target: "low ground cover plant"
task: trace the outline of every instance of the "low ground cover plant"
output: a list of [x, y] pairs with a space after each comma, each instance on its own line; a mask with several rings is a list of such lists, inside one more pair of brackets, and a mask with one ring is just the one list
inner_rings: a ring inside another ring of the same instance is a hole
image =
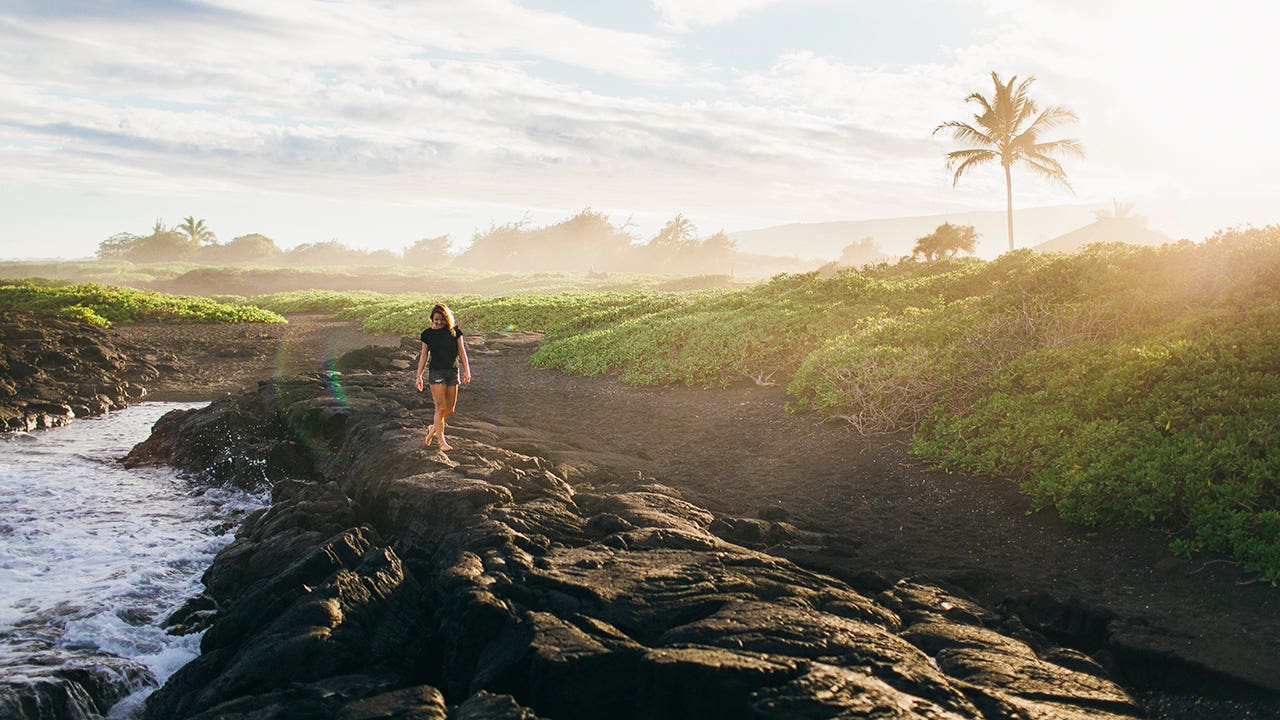
[[[616, 374], [623, 382], [717, 385], [743, 381], [787, 384], [791, 407], [843, 418], [867, 432], [909, 432], [914, 452], [943, 467], [1011, 477], [1042, 506], [1080, 523], [1155, 526], [1171, 531], [1178, 553], [1212, 550], [1227, 553], [1268, 583], [1280, 579], [1280, 227], [1222, 232], [1204, 241], [1153, 248], [1101, 245], [1075, 256], [1016, 251], [989, 262], [968, 258], [883, 265], [858, 271], [785, 275], [745, 289], [680, 292], [565, 293], [547, 296], [445, 298], [475, 330], [534, 329], [547, 332], [533, 364], [587, 374]], [[350, 310], [375, 332], [417, 334], [435, 298], [367, 303]]]
[[[1016, 251], [989, 262], [967, 257], [886, 264], [863, 269], [786, 275], [740, 289], [582, 291], [494, 296], [305, 291], [235, 300], [281, 312], [331, 312], [361, 321], [371, 333], [417, 336], [436, 301], [449, 302], [467, 331], [536, 330], [546, 333], [532, 363], [576, 373], [617, 375], [625, 383], [715, 385], [746, 382], [786, 384], [791, 408], [844, 419], [865, 432], [909, 432], [913, 452], [942, 467], [1010, 477], [1044, 507], [1078, 523], [1161, 527], [1170, 532], [1176, 552], [1219, 551], [1274, 585], [1280, 576], [1280, 226], [1219, 232], [1202, 243], [1184, 242], [1159, 248], [1106, 245], [1073, 256]], [[62, 313], [99, 312], [90, 302], [58, 300]], [[23, 302], [64, 289], [25, 285]]]
[[280, 323], [286, 321], [280, 315], [257, 307], [221, 302], [208, 298], [165, 294], [151, 291], [89, 283], [73, 285], [35, 280], [0, 280], [0, 307], [38, 312], [85, 321], [103, 327], [118, 323], [151, 322], [195, 323], [258, 322]]

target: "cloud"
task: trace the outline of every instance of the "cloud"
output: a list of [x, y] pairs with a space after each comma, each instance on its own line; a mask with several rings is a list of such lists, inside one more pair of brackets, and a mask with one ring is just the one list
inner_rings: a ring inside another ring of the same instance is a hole
[[743, 74], [739, 80], [742, 86], [761, 101], [786, 104], [831, 114], [857, 126], [888, 136], [915, 138], [927, 136], [946, 114], [954, 110], [956, 98], [963, 96], [955, 79], [955, 69], [937, 65], [874, 67], [847, 64], [806, 51], [783, 55], [767, 72]]
[[1271, 30], [1280, 23], [1280, 8], [1257, 0], [1229, 0], [1209, 6], [1187, 0], [1132, 0], [1123, 3], [989, 0], [992, 8], [1007, 26], [1024, 74], [1035, 73], [1040, 80], [1035, 89], [1049, 102], [1066, 102], [1081, 118], [1077, 131], [1090, 154], [1081, 172], [1115, 192], [1149, 190], [1161, 185], [1208, 191], [1228, 184], [1250, 189], [1264, 184], [1279, 193], [1280, 144], [1256, 142], [1272, 133], [1269, 113], [1257, 111], [1280, 58]]
[[[1082, 120], [1067, 132], [1084, 140], [1091, 159], [1067, 168], [1082, 196], [1129, 196], [1125, 189], [1216, 178], [1203, 170], [1213, 158], [1259, 186], [1274, 185], [1279, 150], [1255, 139], [1268, 136], [1266, 113], [1249, 111], [1272, 66], [1260, 22], [1212, 40], [1194, 34], [1195, 27], [1247, 26], [1249, 16], [1227, 0], [1223, 17], [1203, 21], [1179, 0], [1162, 15], [1148, 17], [1132, 4], [1017, 3], [988, 0], [984, 31], [933, 54], [929, 63], [874, 63], [799, 48], [739, 70], [707, 60], [689, 61], [698, 34], [683, 38], [599, 28], [565, 15], [523, 8], [511, 0], [400, 3], [219, 0], [178, 3], [113, 0], [117, 12], [86, 12], [84, 3], [26, 3], [0, 11], [0, 180], [176, 193], [229, 187], [245, 193], [306, 193], [333, 203], [397, 203], [435, 208], [472, 207], [576, 211], [585, 205], [658, 216], [682, 211], [741, 229], [731, 218], [761, 218], [770, 223], [940, 212], [955, 207], [998, 207], [1004, 193], [1000, 173], [975, 173], [954, 189], [941, 157], [954, 145], [930, 132], [942, 121], [967, 117], [966, 94], [989, 89], [989, 72], [1039, 76], [1036, 98], [1070, 105]], [[766, 0], [698, 3], [654, 2], [671, 27], [730, 21], [768, 5]], [[1020, 177], [1015, 201], [1021, 206], [1069, 201], [1061, 189]], [[1131, 33], [1136, 28], [1156, 29], [1155, 38]]]
[[[377, 177], [429, 176], [454, 171], [453, 163], [472, 162], [485, 173], [541, 163], [573, 166], [587, 150], [574, 126], [615, 117], [623, 103], [532, 75], [539, 62], [560, 62], [644, 82], [699, 82], [700, 69], [667, 57], [664, 41], [641, 35], [594, 28], [564, 16], [526, 10], [504, 0], [385, 7], [359, 3], [331, 4], [319, 15], [312, 4], [281, 2], [262, 5], [226, 0], [211, 13], [209, 5], [168, 8], [143, 22], [118, 16], [82, 17], [67, 3], [0, 20], [0, 100], [0, 141], [57, 151], [78, 174], [91, 166], [104, 175], [126, 168], [147, 168], [176, 177], [193, 178], [201, 174], [259, 180], [331, 173], [358, 187]], [[131, 3], [132, 9], [143, 13], [152, 3]], [[9, 167], [10, 176], [21, 176], [22, 168]], [[71, 158], [95, 158], [87, 166]]]
[[[0, 105], [0, 131], [33, 146], [56, 148], [76, 174], [213, 181], [279, 190], [304, 188], [329, 195], [410, 202], [425, 196], [463, 201], [481, 198], [525, 204], [579, 206], [584, 203], [670, 207], [791, 207], [786, 213], [846, 214], [835, 198], [864, 197], [872, 186], [901, 186], [898, 199], [919, 201], [922, 192], [904, 190], [912, 182], [946, 181], [937, 141], [927, 134], [968, 90], [949, 78], [948, 67], [858, 67], [806, 52], [786, 54], [765, 73], [739, 75], [737, 99], [684, 102], [662, 99], [661, 90], [710, 82], [702, 68], [673, 60], [663, 39], [590, 27], [568, 17], [520, 8], [507, 0], [382, 6], [363, 3], [326, 4], [322, 14], [310, 3], [221, 1], [184, 13], [168, 11], [145, 23], [114, 18], [20, 17], [8, 26], [11, 102]], [[587, 91], [575, 84], [549, 79], [546, 62], [569, 64], [632, 81], [659, 83], [657, 96]], [[702, 18], [722, 17], [764, 6], [759, 1], [702, 5]], [[672, 17], [694, 17], [694, 5], [665, 4]]]
[[[380, 6], [364, 3], [328, 3], [320, 14], [311, 3], [220, 0], [136, 20], [46, 13], [38, 20], [19, 14], [0, 30], [12, 102], [0, 107], [0, 125], [25, 141], [59, 146], [66, 153], [187, 177], [205, 171], [229, 177], [264, 178], [333, 173], [350, 183], [378, 175], [425, 177], [479, 175], [490, 183], [519, 182], [526, 167], [593, 187], [589, 172], [616, 164], [619, 173], [688, 174], [687, 188], [725, 172], [769, 185], [794, 162], [814, 178], [875, 177], [886, 147], [922, 152], [936, 114], [921, 108], [918, 97], [937, 97], [940, 71], [888, 70], [846, 66], [807, 52], [782, 57], [768, 73], [740, 77], [745, 95], [736, 102], [683, 103], [660, 99], [662, 91], [702, 84], [711, 98], [720, 95], [703, 67], [675, 60], [663, 38], [594, 28], [566, 16], [520, 8], [507, 0]], [[589, 92], [574, 84], [551, 80], [542, 63], [560, 63], [660, 86], [653, 99], [625, 92]], [[762, 6], [761, 2], [699, 4], [703, 17], [723, 17]], [[665, 13], [692, 18], [694, 5], [665, 4]], [[637, 188], [647, 180], [638, 177], [624, 184]]]
[[447, 53], [474, 58], [501, 58], [562, 64], [605, 76], [647, 84], [675, 82], [704, 82], [703, 69], [675, 59], [671, 40], [647, 34], [596, 27], [562, 14], [525, 8], [509, 0], [470, 0], [463, 2], [400, 3], [384, 5], [357, 4], [343, 14], [330, 14], [310, 19], [310, 4], [298, 5], [295, 12], [279, 13], [270, 19], [273, 24], [304, 28], [295, 40], [322, 47], [339, 38], [348, 59], [362, 56], [420, 58]]
[[652, 0], [653, 6], [660, 14], [664, 26], [671, 30], [682, 32], [692, 30], [695, 26], [716, 25], [729, 22], [746, 13], [780, 3], [784, 0]]
[[[3, 54], [28, 77], [67, 81], [75, 77], [102, 76], [113, 87], [130, 82], [154, 87], [157, 82], [180, 92], [178, 76], [185, 73], [193, 89], [241, 75], [246, 65], [258, 73], [277, 75], [289, 70], [302, 73], [327, 70], [332, 74], [370, 58], [382, 60], [463, 57], [558, 63], [606, 76], [642, 83], [705, 82], [704, 69], [673, 58], [671, 41], [659, 37], [590, 26], [567, 16], [524, 8], [509, 0], [377, 4], [366, 2], [326, 3], [280, 0], [266, 4], [241, 0], [214, 0], [179, 4], [130, 2], [130, 13], [81, 15], [78, 11], [56, 12], [67, 3], [0, 18], [0, 37], [13, 43]], [[96, 64], [105, 61], [114, 65], [114, 72], [96, 71]]]

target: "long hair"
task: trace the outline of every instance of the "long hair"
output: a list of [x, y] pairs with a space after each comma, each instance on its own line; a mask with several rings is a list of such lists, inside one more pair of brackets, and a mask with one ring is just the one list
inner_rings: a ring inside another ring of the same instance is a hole
[[442, 303], [437, 303], [432, 308], [429, 314], [429, 319], [438, 313], [444, 315], [448, 329], [453, 337], [457, 337], [457, 329], [454, 315], [449, 307]]

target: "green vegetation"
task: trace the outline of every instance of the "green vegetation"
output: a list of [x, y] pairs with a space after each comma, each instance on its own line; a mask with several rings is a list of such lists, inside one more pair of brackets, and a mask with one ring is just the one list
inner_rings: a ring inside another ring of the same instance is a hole
[[444, 301], [455, 311], [463, 328], [478, 331], [525, 330], [545, 331], [548, 339], [582, 334], [624, 319], [634, 319], [666, 308], [687, 306], [712, 293], [633, 291], [624, 293], [608, 292], [576, 292], [542, 295], [489, 297], [470, 295], [461, 296], [390, 298], [382, 303], [365, 303], [352, 306], [340, 312], [340, 316], [363, 320], [365, 329], [372, 333], [417, 335], [424, 326], [432, 304]]
[[[121, 285], [179, 294], [216, 296], [225, 295], [256, 296], [264, 294], [304, 293], [316, 290], [337, 293], [367, 291], [394, 294], [409, 293], [499, 295], [593, 291], [608, 292], [659, 289], [680, 289], [741, 286], [743, 282], [727, 275], [703, 275], [683, 277], [621, 273], [504, 272], [500, 273], [456, 267], [433, 268], [429, 271], [403, 264], [378, 267], [251, 266], [199, 265], [181, 262], [148, 264], [121, 260], [91, 261], [0, 261], [0, 277], [42, 277], [76, 282]], [[802, 264], [798, 261], [788, 268], [812, 268], [816, 263]]]
[[934, 232], [917, 239], [912, 254], [912, 258], [921, 258], [927, 262], [945, 256], [952, 257], [962, 252], [973, 254], [978, 234], [973, 225], [954, 225], [948, 222], [944, 222], [936, 228]]
[[[1274, 585], [1280, 574], [1280, 405], [1280, 226], [1259, 231], [1219, 234], [1202, 246], [1150, 249], [1107, 248], [1076, 259], [1057, 259], [1029, 272], [1030, 291], [994, 294], [975, 304], [965, 319], [943, 309], [921, 324], [917, 337], [963, 327], [963, 341], [951, 347], [984, 346], [984, 356], [1008, 358], [972, 379], [970, 390], [941, 398], [915, 436], [915, 452], [948, 468], [1016, 474], [1040, 507], [1055, 506], [1065, 519], [1087, 523], [1153, 524], [1180, 532], [1174, 548], [1184, 553], [1206, 548], [1231, 554]], [[950, 361], [978, 360], [959, 352]]]
[[255, 307], [221, 302], [208, 298], [171, 295], [142, 290], [93, 284], [68, 285], [39, 280], [0, 280], [0, 306], [10, 309], [32, 311], [80, 320], [103, 327], [118, 323], [152, 322], [194, 323], [247, 322], [286, 322], [280, 315]]
[[[376, 278], [384, 271], [437, 274], [442, 268], [456, 267], [473, 276], [500, 273], [571, 273], [598, 279], [610, 273], [681, 274], [734, 274], [761, 277], [781, 269], [794, 271], [814, 267], [816, 261], [741, 253], [724, 229], [699, 238], [693, 222], [679, 213], [646, 242], [632, 234], [630, 221], [615, 226], [606, 215], [585, 208], [571, 218], [545, 226], [533, 227], [526, 221], [491, 226], [487, 231], [475, 233], [466, 247], [458, 250], [448, 235], [423, 238], [399, 251], [383, 249], [367, 251], [334, 240], [302, 244], [283, 250], [273, 239], [259, 233], [245, 234], [223, 244], [204, 220], [189, 215], [178, 226], [169, 227], [159, 218], [146, 235], [120, 231], [99, 243], [97, 257], [108, 262], [128, 261], [139, 265], [185, 263], [207, 266], [321, 268], [338, 275], [363, 274]], [[387, 289], [367, 282], [339, 289], [375, 289], [396, 292], [404, 288]], [[300, 290], [314, 287], [304, 285], [270, 286], [269, 291]]]
[[617, 374], [623, 382], [712, 385], [743, 381], [788, 383], [792, 407], [842, 418], [869, 432], [913, 432], [913, 451], [943, 467], [1013, 477], [1042, 508], [1053, 507], [1066, 519], [1083, 523], [1164, 527], [1175, 534], [1177, 551], [1215, 550], [1230, 554], [1271, 584], [1280, 581], [1280, 338], [1280, 225], [1262, 229], [1219, 233], [1204, 243], [1147, 248], [1116, 245], [1096, 246], [1077, 256], [1016, 251], [989, 263], [969, 257], [881, 265], [865, 270], [778, 276], [769, 282], [736, 291], [581, 293], [515, 297], [364, 298], [341, 311], [377, 333], [417, 334], [431, 303], [442, 299], [454, 306], [465, 329], [545, 329], [534, 364], [584, 374]]
[[182, 263], [140, 264], [125, 260], [57, 260], [43, 261], [9, 260], [0, 262], [0, 278], [32, 278], [36, 277], [78, 283], [95, 283], [155, 289], [149, 287], [156, 283], [162, 283], [192, 269], [192, 265]]
[[[716, 385], [747, 381], [787, 384], [791, 407], [844, 419], [866, 432], [910, 432], [914, 452], [942, 467], [1014, 478], [1041, 508], [1053, 508], [1068, 520], [1094, 525], [1120, 524], [1167, 528], [1179, 553], [1209, 550], [1230, 554], [1268, 583], [1280, 582], [1280, 335], [1280, 226], [1218, 233], [1199, 245], [1188, 242], [1156, 248], [1115, 245], [1093, 246], [1077, 256], [1014, 251], [994, 261], [944, 256], [930, 262], [905, 261], [855, 270], [784, 275], [741, 289], [717, 288], [714, 276], [676, 285], [504, 295], [305, 291], [226, 300], [282, 312], [327, 312], [361, 320], [372, 333], [417, 335], [433, 302], [448, 301], [468, 331], [545, 330], [534, 364], [577, 373], [617, 375], [623, 382]], [[27, 282], [2, 288], [0, 300], [10, 307], [70, 290]], [[91, 302], [65, 298], [56, 308], [67, 313], [101, 312]], [[511, 284], [536, 282], [534, 276], [512, 276]]]
[[214, 298], [228, 302], [253, 306], [281, 314], [325, 313], [336, 314], [346, 310], [348, 314], [357, 313], [367, 306], [381, 306], [409, 302], [419, 296], [413, 295], [390, 295], [369, 291], [342, 291], [308, 290], [258, 295], [248, 298], [240, 296], [214, 296]]

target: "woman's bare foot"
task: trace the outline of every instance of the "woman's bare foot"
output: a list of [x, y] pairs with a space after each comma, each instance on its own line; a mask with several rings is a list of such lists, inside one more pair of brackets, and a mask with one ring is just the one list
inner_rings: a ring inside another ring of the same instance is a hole
[[427, 447], [431, 445], [432, 438], [434, 435], [434, 424], [428, 426], [427, 430], [427, 434], [425, 438], [424, 443]]
[[449, 445], [442, 432], [440, 438], [440, 447], [439, 445], [441, 451], [449, 451], [453, 449], [453, 445]]

